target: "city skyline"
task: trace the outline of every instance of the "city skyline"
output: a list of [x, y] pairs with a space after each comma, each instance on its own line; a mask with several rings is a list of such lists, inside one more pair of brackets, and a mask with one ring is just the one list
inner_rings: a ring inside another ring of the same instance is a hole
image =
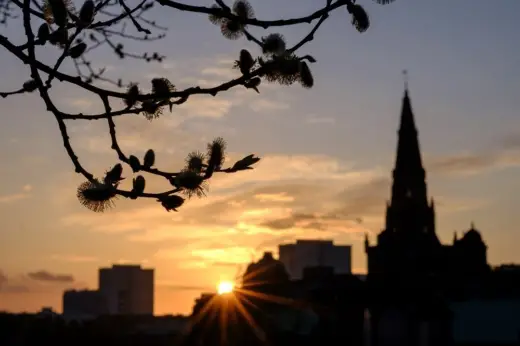
[[[384, 225], [384, 206], [391, 193], [389, 183], [394, 162], [403, 86], [401, 70], [408, 69], [410, 90], [429, 186], [429, 196], [435, 198], [437, 209], [437, 230], [442, 242], [450, 242], [456, 229], [461, 234], [474, 221], [489, 247], [488, 257], [491, 264], [520, 262], [515, 246], [520, 240], [517, 229], [520, 219], [513, 209], [520, 199], [514, 192], [519, 190], [520, 139], [518, 113], [520, 102], [514, 91], [520, 90], [520, 77], [514, 76], [520, 56], [514, 31], [520, 4], [511, 2], [491, 6], [485, 1], [476, 1], [469, 7], [444, 1], [426, 5], [403, 0], [384, 7], [365, 2], [374, 25], [364, 34], [357, 33], [344, 18], [335, 15], [306, 50], [319, 61], [312, 65], [316, 83], [312, 90], [263, 84], [259, 95], [241, 88], [217, 98], [201, 97], [152, 123], [142, 119], [117, 119], [122, 144], [127, 151], [140, 155], [151, 147], [156, 150], [158, 161], [177, 169], [191, 150], [204, 150], [207, 142], [220, 135], [227, 139], [231, 160], [253, 152], [262, 159], [252, 171], [212, 179], [207, 199], [193, 199], [177, 213], [167, 213], [152, 201], [129, 202], [119, 199], [117, 208], [103, 215], [94, 214], [77, 203], [74, 190], [81, 181], [66, 156], [52, 114], [46, 113], [37, 95], [1, 99], [3, 115], [0, 119], [0, 174], [8, 183], [0, 186], [0, 309], [37, 311], [42, 305], [59, 306], [64, 287], [95, 287], [95, 268], [112, 263], [136, 262], [157, 269], [156, 314], [188, 312], [195, 297], [221, 280], [233, 279], [239, 265], [244, 266], [256, 255], [297, 238], [334, 238], [337, 243], [352, 244], [353, 272], [364, 272], [366, 267], [363, 243], [365, 231], [374, 237]], [[174, 16], [175, 21], [191, 29], [189, 38], [172, 29], [163, 42], [153, 43], [153, 48], [169, 56], [161, 65], [117, 59], [105, 52], [96, 53], [96, 61], [115, 77], [122, 75], [146, 85], [151, 77], [167, 75], [178, 85], [214, 84], [236, 74], [230, 67], [242, 47], [258, 54], [258, 49], [243, 40], [228, 42], [202, 15]], [[91, 170], [100, 175], [117, 160], [110, 150], [105, 122], [78, 122], [71, 125], [72, 143]], [[4, 70], [0, 91], [6, 91], [28, 79], [28, 70], [0, 49]], [[79, 92], [58, 87], [56, 92], [66, 110], [98, 109], [97, 100], [85, 99]], [[270, 18], [295, 14], [286, 4], [272, 11], [274, 0], [252, 2], [259, 17]], [[340, 221], [317, 218], [313, 228], [296, 217], [301, 213], [325, 213], [340, 209], [349, 214]], [[280, 30], [291, 42], [306, 32], [306, 26]], [[297, 11], [305, 13], [319, 6], [305, 0]], [[158, 9], [153, 9], [158, 22], [170, 20]], [[2, 29], [22, 40], [13, 27]], [[132, 63], [144, 69], [127, 72]], [[500, 26], [487, 20], [501, 17]], [[182, 50], [171, 47], [165, 42], [175, 42]]]

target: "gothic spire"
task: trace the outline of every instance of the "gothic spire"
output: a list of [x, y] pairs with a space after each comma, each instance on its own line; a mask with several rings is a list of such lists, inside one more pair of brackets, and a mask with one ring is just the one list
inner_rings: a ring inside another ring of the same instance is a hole
[[427, 191], [425, 179], [425, 173], [422, 162], [418, 137], [418, 132], [416, 128], [415, 121], [408, 90], [407, 82], [405, 80], [405, 89], [402, 104], [399, 130], [398, 135], [397, 154], [393, 173], [392, 204], [402, 204], [410, 198], [420, 205], [427, 206]]
[[408, 89], [405, 89], [404, 97], [403, 97], [400, 121], [400, 126], [398, 132], [398, 142], [396, 164], [396, 169], [414, 170], [412, 171], [422, 170], [422, 162], [419, 145], [418, 134], [416, 127]]

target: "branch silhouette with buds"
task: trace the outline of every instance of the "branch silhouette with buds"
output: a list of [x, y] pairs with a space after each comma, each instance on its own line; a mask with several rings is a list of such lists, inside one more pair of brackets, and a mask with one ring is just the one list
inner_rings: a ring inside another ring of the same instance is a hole
[[[229, 174], [251, 169], [261, 159], [251, 154], [225, 168], [226, 142], [220, 137], [208, 144], [206, 152], [194, 151], [187, 156], [185, 168], [178, 172], [169, 172], [158, 169], [154, 150], [150, 148], [142, 158], [124, 153], [118, 143], [114, 117], [141, 115], [151, 121], [163, 115], [165, 108], [172, 113], [175, 107], [189, 101], [196, 95], [216, 95], [238, 86], [260, 93], [262, 82], [290, 85], [298, 83], [305, 88], [312, 88], [315, 81], [310, 66], [318, 61], [311, 55], [301, 55], [297, 52], [311, 40], [332, 11], [341, 10], [349, 14], [353, 27], [362, 34], [370, 27], [369, 18], [363, 7], [354, 0], [326, 0], [323, 7], [306, 16], [291, 19], [261, 20], [256, 18], [252, 5], [246, 0], [236, 0], [230, 7], [220, 0], [210, 7], [192, 5], [171, 0], [143, 0], [130, 7], [125, 0], [85, 0], [78, 11], [71, 0], [0, 0], [0, 23], [5, 25], [18, 21], [24, 26], [26, 42], [17, 45], [4, 35], [0, 35], [0, 45], [22, 63], [30, 66], [30, 78], [14, 91], [0, 92], [1, 97], [38, 92], [48, 111], [54, 115], [60, 131], [64, 147], [77, 172], [87, 180], [77, 188], [77, 199], [86, 207], [95, 212], [102, 212], [113, 207], [116, 199], [121, 196], [129, 199], [150, 198], [157, 200], [167, 211], [177, 211], [190, 197], [205, 197], [211, 177], [218, 172]], [[240, 71], [241, 76], [216, 86], [205, 88], [195, 86], [180, 90], [167, 78], [155, 78], [150, 81], [151, 87], [149, 92], [141, 90], [138, 84], [108, 77], [105, 68], [96, 68], [88, 58], [90, 52], [102, 46], [110, 48], [119, 59], [127, 58], [160, 63], [165, 57], [157, 52], [130, 52], [125, 47], [124, 41], [152, 41], [164, 38], [166, 29], [147, 17], [151, 8], [161, 5], [161, 11], [169, 10], [208, 16], [210, 21], [219, 27], [223, 37], [232, 40], [244, 38], [259, 45], [259, 55], [255, 57], [252, 53], [244, 49], [237, 53], [237, 59], [233, 67]], [[101, 177], [96, 177], [83, 166], [71, 145], [65, 120], [106, 120], [112, 147], [120, 160]], [[54, 81], [76, 86], [99, 98], [105, 110], [99, 114], [69, 114], [58, 108], [49, 93]], [[259, 38], [250, 33], [249, 28], [256, 27], [265, 29], [289, 26], [303, 23], [314, 24], [308, 34], [291, 46], [281, 33], [271, 33]], [[146, 174], [164, 177], [169, 187], [160, 193], [146, 192]], [[47, 64], [37, 57], [36, 46], [49, 46], [60, 53], [54, 64]], [[134, 175], [131, 190], [120, 189], [120, 183], [130, 174]], [[61, 67], [65, 60], [71, 60], [75, 68], [75, 74], [66, 73]], [[140, 35], [131, 35], [124, 32], [127, 25], [133, 26]], [[124, 102], [122, 108], [113, 110], [112, 105], [118, 99]], [[394, 0], [373, 0], [383, 6]], [[98, 82], [110, 83], [113, 88], [101, 87]], [[40, 23], [36, 32], [31, 28], [34, 22]]]

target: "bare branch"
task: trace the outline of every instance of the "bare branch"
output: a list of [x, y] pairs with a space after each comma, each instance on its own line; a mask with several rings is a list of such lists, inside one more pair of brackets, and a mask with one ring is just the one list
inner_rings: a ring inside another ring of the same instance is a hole
[[[185, 168], [177, 172], [165, 171], [156, 166], [154, 149], [149, 149], [143, 159], [123, 151], [118, 141], [115, 120], [123, 116], [143, 116], [151, 121], [161, 115], [166, 108], [171, 111], [177, 106], [190, 101], [197, 95], [216, 95], [239, 86], [259, 92], [262, 82], [273, 82], [285, 85], [299, 84], [310, 89], [315, 83], [308, 63], [317, 63], [312, 55], [296, 55], [303, 46], [314, 39], [316, 33], [334, 10], [344, 8], [350, 13], [353, 26], [360, 32], [366, 31], [370, 23], [365, 10], [353, 0], [327, 0], [324, 7], [303, 17], [287, 19], [263, 20], [255, 18], [251, 5], [245, 0], [236, 0], [231, 7], [219, 0], [211, 7], [191, 5], [171, 0], [143, 0], [129, 7], [125, 0], [86, 0], [77, 12], [68, 0], [46, 0], [41, 3], [37, 0], [0, 0], [0, 23], [7, 25], [9, 21], [21, 20], [27, 40], [24, 44], [15, 44], [6, 36], [0, 35], [0, 45], [23, 64], [30, 65], [30, 79], [12, 91], [0, 92], [1, 97], [37, 92], [56, 120], [63, 141], [63, 145], [77, 173], [81, 174], [87, 181], [78, 188], [77, 195], [82, 204], [94, 211], [104, 211], [111, 207], [118, 196], [132, 199], [143, 198], [156, 198], [167, 211], [176, 210], [191, 196], [205, 196], [208, 183], [215, 173], [233, 173], [251, 169], [260, 159], [251, 154], [225, 168], [226, 144], [220, 137], [208, 144], [207, 153], [194, 152], [188, 155]], [[261, 50], [261, 56], [255, 56], [245, 49], [241, 50], [233, 67], [240, 71], [240, 76], [211, 87], [191, 86], [180, 90], [164, 77], [151, 79], [151, 92], [142, 92], [137, 85], [118, 77], [107, 76], [105, 67], [95, 66], [90, 57], [95, 50], [104, 46], [111, 49], [118, 59], [129, 58], [151, 62], [161, 62], [166, 57], [158, 52], [137, 52], [126, 50], [125, 42], [150, 42], [165, 38], [166, 28], [147, 17], [147, 13], [158, 3], [162, 9], [209, 16], [209, 20], [218, 26], [224, 37], [231, 39], [244, 38], [256, 44]], [[106, 119], [112, 147], [119, 161], [102, 176], [97, 177], [82, 165], [71, 144], [65, 121], [82, 120], [94, 121]], [[68, 113], [58, 108], [49, 94], [54, 78], [67, 85], [78, 87], [100, 100], [104, 110], [98, 114]], [[272, 33], [260, 38], [253, 36], [250, 27], [272, 28], [315, 22], [311, 30], [299, 41], [289, 46], [282, 34]], [[146, 192], [145, 174], [164, 178], [167, 187], [161, 192]], [[49, 46], [60, 51], [57, 61], [45, 62], [37, 57], [36, 46]], [[132, 189], [126, 190], [120, 188], [123, 172], [139, 174], [132, 180]], [[71, 58], [76, 74], [63, 71], [62, 64]], [[124, 101], [120, 109], [113, 110], [110, 101]], [[37, 32], [33, 32], [31, 24], [32, 18], [41, 23]], [[94, 81], [108, 82], [110, 87], [95, 86]], [[385, 4], [392, 1], [375, 0]], [[129, 33], [127, 27], [137, 32]], [[22, 13], [21, 19], [16, 13]]]

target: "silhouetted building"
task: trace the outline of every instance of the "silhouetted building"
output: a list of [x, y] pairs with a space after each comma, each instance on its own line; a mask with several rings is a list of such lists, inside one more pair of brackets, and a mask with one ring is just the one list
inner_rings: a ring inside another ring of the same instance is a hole
[[433, 198], [428, 201], [426, 175], [422, 162], [417, 130], [407, 88], [403, 99], [396, 158], [391, 193], [391, 200], [387, 202], [385, 227], [377, 237], [377, 245], [371, 246], [367, 235], [365, 241], [365, 250], [367, 254], [368, 268], [367, 286], [370, 290], [371, 338], [371, 345], [448, 345], [453, 342], [451, 329], [453, 316], [449, 307], [452, 298], [466, 298], [487, 280], [490, 269], [487, 262], [487, 248], [480, 235], [473, 225], [459, 240], [455, 234], [452, 245], [443, 245], [436, 234], [435, 213], [435, 204]]
[[282, 284], [289, 282], [289, 276], [283, 263], [281, 261], [274, 259], [272, 252], [265, 252], [262, 258], [258, 261], [249, 264], [243, 276], [242, 282], [243, 286], [248, 288], [253, 287], [257, 287], [270, 286], [277, 287]]
[[313, 266], [305, 268], [302, 280], [290, 280], [282, 262], [277, 260], [267, 251], [260, 260], [249, 264], [243, 276], [243, 286], [238, 288], [230, 295], [205, 294], [195, 301], [192, 317], [193, 327], [190, 334], [190, 341], [197, 345], [221, 345], [223, 340], [225, 345], [269, 345], [278, 346], [290, 344], [305, 345], [347, 345], [360, 346], [363, 338], [364, 309], [366, 305], [364, 283], [351, 274], [335, 275], [332, 266]]
[[78, 318], [83, 318], [96, 317], [108, 313], [107, 302], [101, 293], [97, 290], [66, 290], [63, 295], [63, 314], [65, 317]]
[[[315, 345], [390, 346], [475, 346], [520, 345], [520, 265], [504, 265], [491, 270], [487, 262], [487, 247], [474, 225], [460, 237], [455, 232], [452, 245], [441, 244], [436, 232], [434, 200], [428, 201], [427, 186], [410, 99], [406, 90], [403, 100], [391, 199], [387, 204], [385, 227], [377, 237], [377, 244], [371, 246], [367, 236], [365, 242], [368, 264], [367, 279], [350, 274], [350, 245], [338, 250], [336, 255], [331, 255], [332, 242], [298, 240], [296, 244], [279, 245], [280, 260], [276, 260], [269, 251], [260, 260], [249, 264], [243, 276], [243, 285], [227, 296], [209, 295], [203, 296], [195, 303], [194, 314], [206, 316], [197, 325], [204, 340], [190, 339], [198, 345], [222, 344], [222, 337], [233, 335], [233, 341], [227, 341], [226, 345], [280, 345], [295, 344], [305, 346]], [[249, 333], [251, 320], [266, 333], [263, 337]], [[233, 320], [233, 329], [219, 327], [219, 323], [229, 318]], [[342, 274], [338, 267], [349, 273]], [[242, 325], [235, 321], [249, 322]]]
[[106, 301], [109, 314], [136, 315], [153, 315], [154, 311], [154, 269], [143, 269], [138, 265], [114, 265], [110, 268], [101, 268], [99, 271], [99, 290]]
[[324, 266], [331, 267], [336, 274], [351, 274], [351, 245], [335, 245], [332, 240], [297, 240], [295, 244], [285, 244], [279, 245], [279, 259], [284, 265], [291, 279], [301, 279], [304, 273], [304, 269], [308, 267], [319, 267]]
[[377, 237], [377, 245], [371, 246], [367, 237], [365, 241], [365, 249], [368, 260], [368, 276], [391, 277], [393, 281], [397, 277], [413, 277], [417, 275], [439, 275], [447, 273], [469, 273], [480, 274], [489, 271], [486, 254], [487, 248], [478, 231], [472, 226], [460, 240], [455, 237], [453, 245], [442, 245], [436, 234], [435, 215], [435, 206], [433, 198], [428, 202], [426, 175], [422, 162], [417, 131], [407, 89], [403, 99], [396, 158], [391, 195], [391, 200], [387, 203], [385, 227]]

